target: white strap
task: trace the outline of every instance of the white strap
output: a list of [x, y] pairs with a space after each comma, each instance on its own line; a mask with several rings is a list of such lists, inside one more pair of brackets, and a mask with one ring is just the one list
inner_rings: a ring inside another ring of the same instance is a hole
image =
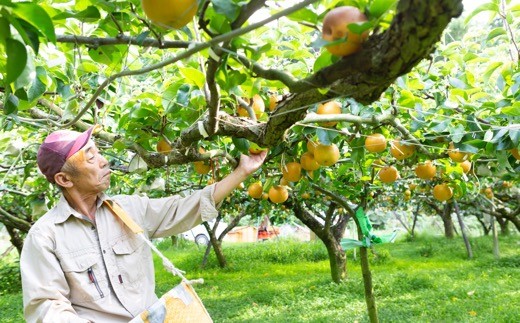
[[172, 274], [179, 277], [188, 284], [203, 283], [203, 279], [189, 280], [184, 276], [185, 272], [175, 267], [168, 258], [165, 257], [148, 238], [144, 235], [143, 231], [140, 227], [118, 204], [113, 201], [106, 200], [105, 203], [114, 215], [115, 215], [119, 218], [135, 233], [162, 259], [162, 263], [165, 269]]
[[166, 270], [174, 275], [181, 277], [183, 281], [184, 281], [188, 280], [184, 277], [185, 272], [175, 267], [168, 258], [165, 257], [156, 247], [144, 234], [145, 233], [139, 233], [138, 236], [162, 259], [162, 263], [164, 267]]

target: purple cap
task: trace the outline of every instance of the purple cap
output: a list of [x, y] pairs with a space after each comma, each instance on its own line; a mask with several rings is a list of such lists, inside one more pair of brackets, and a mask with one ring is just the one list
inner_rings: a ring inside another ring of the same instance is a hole
[[49, 134], [38, 150], [37, 159], [37, 163], [40, 170], [46, 177], [49, 182], [55, 183], [54, 176], [59, 172], [60, 172], [67, 159], [84, 147], [90, 139], [93, 131], [97, 126], [93, 126], [83, 133], [69, 130], [59, 130]]

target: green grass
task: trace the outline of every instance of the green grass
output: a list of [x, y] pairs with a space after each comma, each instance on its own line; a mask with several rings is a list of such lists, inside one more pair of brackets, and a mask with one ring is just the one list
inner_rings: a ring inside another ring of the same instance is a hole
[[[216, 260], [211, 254], [206, 270], [199, 267], [204, 251], [191, 244], [173, 248], [167, 240], [159, 246], [178, 268], [185, 270], [189, 279], [204, 278], [205, 283], [195, 288], [215, 322], [368, 322], [367, 318], [359, 260], [354, 258], [354, 251], [348, 251], [348, 279], [342, 284], [331, 283], [327, 254], [321, 243], [304, 243], [289, 241], [223, 245], [230, 268], [219, 269]], [[379, 317], [381, 322], [515, 322], [520, 316], [520, 239], [516, 236], [500, 238], [500, 259], [496, 260], [492, 253], [492, 242], [490, 236], [471, 239], [474, 256], [473, 260], [468, 260], [463, 243], [459, 238], [449, 241], [442, 238], [420, 237], [413, 241], [403, 241], [392, 244], [377, 246], [370, 258]], [[2, 295], [0, 302], [0, 322], [21, 322], [21, 293], [11, 291]], [[157, 293], [162, 294], [180, 281], [163, 270], [156, 258], [157, 278]]]

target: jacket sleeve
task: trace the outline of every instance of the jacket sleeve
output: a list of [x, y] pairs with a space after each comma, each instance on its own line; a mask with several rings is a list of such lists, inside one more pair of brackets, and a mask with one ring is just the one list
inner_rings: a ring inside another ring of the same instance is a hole
[[132, 196], [127, 199], [117, 201], [142, 227], [147, 233], [149, 238], [155, 238], [169, 236], [184, 232], [203, 222], [214, 218], [218, 215], [217, 206], [213, 198], [213, 194], [215, 187], [215, 183], [200, 190], [198, 190], [184, 197], [177, 195], [161, 198], [151, 198], [140, 196]]
[[24, 315], [27, 322], [79, 322], [77, 323], [89, 322], [89, 320], [79, 318], [76, 313], [67, 297], [70, 291], [69, 287], [59, 263], [53, 251], [54, 250], [51, 238], [43, 236], [37, 232], [30, 232], [24, 242], [20, 262], [23, 295]]

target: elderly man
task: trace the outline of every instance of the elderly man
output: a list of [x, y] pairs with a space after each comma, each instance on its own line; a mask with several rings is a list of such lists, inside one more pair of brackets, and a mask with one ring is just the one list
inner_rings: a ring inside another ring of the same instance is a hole
[[107, 203], [116, 203], [128, 213], [150, 239], [174, 235], [186, 231], [202, 222], [217, 217], [216, 206], [237, 186], [262, 165], [267, 152], [250, 156], [242, 155], [238, 167], [225, 178], [184, 198], [177, 195], [156, 199], [135, 195], [108, 196], [103, 192], [109, 187], [111, 174], [107, 160], [102, 156], [91, 137], [94, 127], [82, 133], [65, 130], [53, 132], [45, 140], [39, 149], [37, 158], [38, 166], [49, 182], [54, 183], [60, 187], [62, 194], [58, 203], [35, 223], [26, 238], [20, 259], [22, 279], [25, 319], [30, 322], [127, 322], [157, 300], [152, 256], [149, 247], [108, 209]]

